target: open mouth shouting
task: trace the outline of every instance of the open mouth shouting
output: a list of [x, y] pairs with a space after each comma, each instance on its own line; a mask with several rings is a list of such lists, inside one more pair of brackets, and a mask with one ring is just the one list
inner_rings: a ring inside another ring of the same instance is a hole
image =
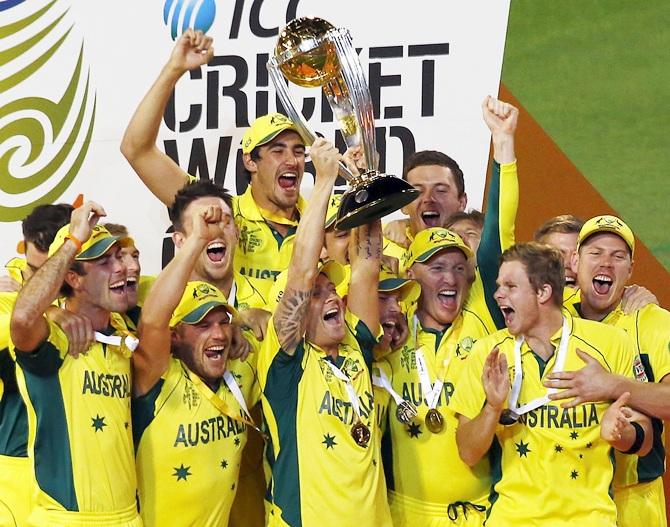
[[328, 326], [337, 327], [341, 326], [341, 312], [339, 307], [334, 307], [327, 310], [323, 316], [324, 323]]
[[515, 312], [513, 308], [510, 307], [505, 305], [499, 305], [499, 307], [502, 313], [507, 327], [510, 327], [510, 325], [513, 321]]
[[120, 280], [119, 280], [110, 284], [109, 288], [112, 293], [119, 295], [125, 295], [126, 293], [126, 287], [127, 279], [125, 278]]
[[438, 292], [438, 299], [442, 307], [446, 309], [453, 310], [457, 308], [457, 290], [453, 289], [443, 289]]
[[207, 247], [206, 251], [208, 258], [211, 262], [217, 263], [222, 262], [224, 258], [226, 253], [226, 246], [223, 242], [219, 241], [215, 241], [210, 243]]
[[129, 294], [130, 293], [136, 292], [137, 288], [137, 280], [138, 280], [136, 276], [128, 276], [126, 279], [126, 288]]
[[292, 172], [287, 172], [282, 174], [278, 178], [278, 183], [281, 188], [285, 190], [292, 191], [298, 191], [298, 177], [296, 173]]
[[218, 344], [217, 344], [206, 347], [204, 350], [204, 355], [208, 362], [213, 365], [220, 366], [226, 365], [225, 364], [227, 354], [225, 352], [225, 346]]
[[443, 227], [442, 222], [441, 215], [438, 211], [432, 210], [426, 210], [421, 213], [421, 218], [424, 224], [428, 227]]
[[606, 275], [602, 274], [598, 274], [592, 279], [593, 289], [596, 294], [604, 296], [608, 295], [613, 285], [613, 279]]

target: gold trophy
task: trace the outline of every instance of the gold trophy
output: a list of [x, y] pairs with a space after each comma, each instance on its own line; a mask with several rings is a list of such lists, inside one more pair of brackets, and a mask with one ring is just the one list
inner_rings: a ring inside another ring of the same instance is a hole
[[352, 174], [344, 164], [340, 164], [340, 174], [349, 184], [348, 190], [344, 193], [335, 224], [337, 230], [346, 230], [364, 224], [398, 210], [418, 197], [419, 191], [400, 178], [380, 173], [377, 169], [375, 130], [373, 107], [368, 85], [348, 30], [335, 27], [325, 20], [315, 17], [303, 17], [292, 20], [281, 32], [273, 56], [268, 62], [267, 66], [278, 96], [288, 116], [294, 123], [309, 146], [316, 138], [291, 100], [285, 78], [300, 87], [321, 87], [340, 125], [341, 132], [348, 147], [362, 146], [367, 169], [360, 174]]

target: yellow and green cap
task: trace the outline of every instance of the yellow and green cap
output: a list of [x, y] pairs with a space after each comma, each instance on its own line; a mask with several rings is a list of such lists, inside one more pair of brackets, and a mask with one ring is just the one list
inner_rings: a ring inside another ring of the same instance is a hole
[[325, 225], [325, 229], [329, 228], [335, 223], [342, 198], [342, 194], [333, 194], [330, 198], [326, 215]]
[[[117, 236], [113, 236], [103, 225], [96, 225], [92, 230], [91, 235], [87, 240], [82, 243], [81, 249], [74, 258], [78, 261], [90, 261], [101, 257], [113, 246], [121, 239]], [[70, 223], [60, 228], [49, 248], [48, 255], [50, 257], [64, 244], [70, 233]]]
[[[318, 272], [326, 275], [337, 289], [347, 278], [347, 273], [344, 266], [333, 260], [328, 260], [319, 263]], [[286, 286], [288, 274], [286, 270], [278, 274], [271, 290], [268, 305], [270, 311], [274, 312], [282, 297]]]
[[420, 295], [421, 291], [420, 285], [415, 280], [400, 278], [388, 269], [383, 266], [380, 271], [378, 291], [383, 292], [388, 292], [399, 291], [399, 301], [409, 304], [417, 301]]
[[242, 140], [242, 150], [245, 154], [249, 153], [258, 146], [264, 145], [273, 139], [280, 133], [289, 129], [299, 133], [298, 129], [292, 121], [284, 115], [279, 113], [272, 113], [257, 118], [246, 131]]
[[635, 240], [634, 234], [627, 224], [617, 217], [609, 215], [602, 215], [589, 219], [585, 223], [580, 231], [578, 238], [577, 249], [590, 237], [596, 234], [606, 232], [615, 234], [622, 238], [629, 248], [631, 252], [631, 256], [634, 254]]
[[174, 311], [170, 321], [171, 329], [181, 323], [190, 324], [197, 324], [213, 309], [219, 307], [224, 307], [227, 312], [232, 316], [236, 316], [237, 312], [233, 307], [229, 305], [225, 296], [218, 288], [206, 282], [200, 281], [187, 282], [182, 298]]
[[409, 269], [415, 262], [424, 263], [439, 251], [454, 248], [458, 249], [464, 254], [467, 259], [471, 258], [473, 254], [471, 250], [463, 241], [460, 236], [444, 228], [434, 227], [420, 231], [416, 234], [405, 255], [406, 264], [405, 268]]

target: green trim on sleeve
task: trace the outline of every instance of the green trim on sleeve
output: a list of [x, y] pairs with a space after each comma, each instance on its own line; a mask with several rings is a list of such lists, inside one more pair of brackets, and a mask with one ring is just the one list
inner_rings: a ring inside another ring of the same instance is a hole
[[132, 423], [133, 441], [136, 453], [139, 447], [139, 443], [144, 432], [154, 419], [156, 413], [155, 408], [157, 399], [164, 385], [164, 379], [160, 378], [152, 388], [148, 392], [141, 396], [132, 398], [131, 403], [131, 413]]

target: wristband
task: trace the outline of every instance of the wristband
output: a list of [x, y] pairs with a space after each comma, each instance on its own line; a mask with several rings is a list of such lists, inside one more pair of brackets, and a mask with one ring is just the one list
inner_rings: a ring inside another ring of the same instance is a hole
[[634, 442], [630, 448], [626, 451], [622, 453], [626, 454], [636, 454], [641, 448], [645, 438], [645, 432], [642, 426], [636, 422], [631, 421], [630, 423], [634, 428], [636, 433]]
[[67, 232], [69, 233], [65, 236], [65, 240], [70, 240], [75, 244], [78, 254], [81, 250], [83, 245], [81, 241], [70, 232]]

